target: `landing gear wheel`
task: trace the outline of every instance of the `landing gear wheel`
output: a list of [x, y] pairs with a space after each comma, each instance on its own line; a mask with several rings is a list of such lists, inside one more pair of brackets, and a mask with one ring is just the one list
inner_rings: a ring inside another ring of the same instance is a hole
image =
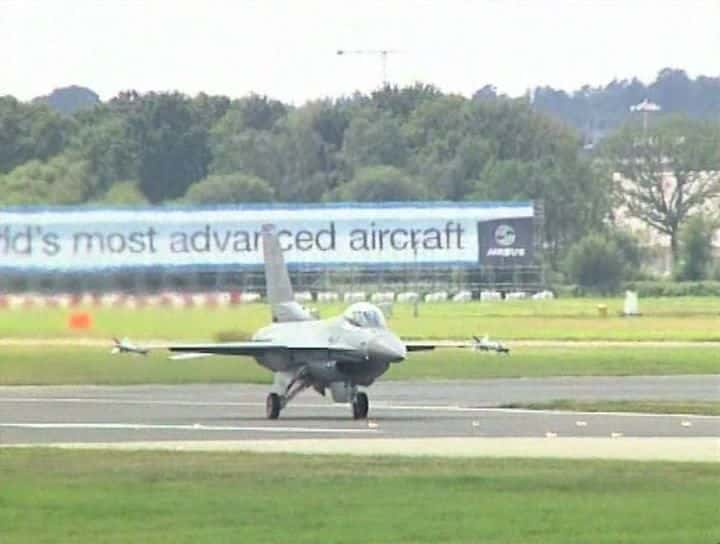
[[363, 392], [359, 392], [354, 396], [352, 404], [353, 418], [356, 419], [363, 419], [367, 418], [369, 407], [369, 403], [368, 396]]
[[266, 399], [266, 415], [268, 419], [277, 419], [279, 415], [281, 408], [281, 401], [280, 396], [276, 393], [269, 393]]

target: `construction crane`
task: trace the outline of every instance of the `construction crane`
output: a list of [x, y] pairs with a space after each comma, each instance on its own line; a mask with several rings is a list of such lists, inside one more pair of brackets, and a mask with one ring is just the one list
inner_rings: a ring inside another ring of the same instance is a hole
[[399, 53], [397, 50], [385, 49], [370, 49], [350, 50], [340, 49], [335, 53], [340, 56], [345, 55], [364, 55], [379, 56], [381, 63], [381, 67], [382, 85], [384, 86], [388, 84], [387, 71], [387, 61], [389, 55]]

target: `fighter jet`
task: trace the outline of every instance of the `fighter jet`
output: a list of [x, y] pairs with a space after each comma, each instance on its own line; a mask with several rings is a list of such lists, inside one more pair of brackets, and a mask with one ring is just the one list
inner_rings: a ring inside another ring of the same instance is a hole
[[[174, 344], [151, 347], [166, 349], [175, 354], [170, 358], [179, 359], [224, 355], [253, 357], [257, 363], [273, 372], [273, 385], [266, 399], [266, 417], [274, 420], [300, 391], [311, 388], [324, 396], [329, 391], [335, 403], [351, 403], [353, 419], [367, 418], [369, 407], [368, 395], [359, 388], [367, 387], [388, 370], [390, 365], [405, 360], [408, 352], [430, 350], [440, 347], [465, 347], [479, 349], [487, 348], [487, 341], [430, 343], [426, 342], [404, 342], [388, 328], [382, 311], [373, 304], [361, 302], [350, 305], [341, 316], [320, 320], [295, 300], [277, 233], [272, 225], [265, 225], [262, 230], [262, 238], [267, 296], [271, 309], [272, 323], [258, 330], [250, 341], [214, 343]], [[150, 348], [137, 346], [126, 339], [121, 341], [115, 340], [114, 353], [148, 354]]]

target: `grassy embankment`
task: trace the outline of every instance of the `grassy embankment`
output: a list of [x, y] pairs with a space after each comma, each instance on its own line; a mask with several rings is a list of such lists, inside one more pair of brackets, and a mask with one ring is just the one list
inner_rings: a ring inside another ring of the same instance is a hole
[[458, 460], [275, 455], [255, 454], [138, 453], [0, 449], [0, 467], [3, 477], [0, 489], [0, 533], [2, 544], [73, 542], [143, 543], [188, 542], [384, 542], [423, 542], [560, 544], [632, 542], [638, 544], [714, 543], [720, 540], [718, 509], [720, 464], [686, 464], [550, 460]]

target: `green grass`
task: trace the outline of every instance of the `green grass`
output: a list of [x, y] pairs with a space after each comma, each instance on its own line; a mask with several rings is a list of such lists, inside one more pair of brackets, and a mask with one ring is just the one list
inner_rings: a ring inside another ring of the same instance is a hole
[[3, 544], [87, 542], [126, 543], [278, 542], [309, 543], [431, 543], [616, 544], [622, 542], [637, 544], [714, 544], [720, 540], [720, 464], [688, 464], [550, 460], [458, 460], [238, 454], [78, 452], [41, 450], [0, 450], [0, 539]]
[[632, 400], [620, 400], [584, 401], [569, 399], [559, 399], [554, 401], [531, 403], [510, 403], [500, 406], [504, 408], [513, 408], [537, 410], [554, 410], [588, 412], [632, 412], [666, 414], [692, 414], [720, 416], [720, 402], [682, 401]]
[[[720, 348], [699, 345], [695, 347], [672, 347], [664, 348], [644, 346], [632, 347], [517, 347], [510, 356], [452, 349], [413, 354], [403, 363], [394, 365], [382, 379], [477, 379], [499, 377], [542, 377], [546, 376], [708, 374], [720, 373]], [[148, 357], [127, 355], [111, 356], [108, 349], [86, 348], [4, 347], [0, 359], [0, 385], [37, 384], [67, 384], [218, 383], [271, 383], [271, 374], [250, 359], [239, 357], [216, 357], [178, 361], [168, 360], [166, 352], [154, 352]]]
[[[641, 300], [642, 317], [621, 318], [622, 299], [560, 299], [552, 301], [518, 301], [458, 304], [447, 303], [421, 305], [419, 318], [412, 317], [412, 306], [396, 304], [390, 326], [402, 336], [408, 338], [468, 338], [473, 334], [488, 334], [503, 339], [619, 340], [688, 340], [697, 341], [720, 340], [720, 299], [712, 297], [684, 297]], [[175, 339], [196, 340], [213, 338], [221, 331], [242, 331], [249, 333], [266, 324], [269, 318], [268, 306], [260, 304], [248, 304], [232, 308], [218, 309], [190, 309], [146, 308], [137, 310], [121, 309], [91, 309], [94, 325], [90, 331], [72, 332], [66, 326], [71, 311], [60, 309], [0, 310], [0, 337], [21, 337], [34, 338], [88, 336], [107, 338], [115, 335], [143, 339]], [[340, 304], [318, 305], [321, 316], [328, 317], [340, 313], [345, 306]], [[597, 304], [607, 304], [610, 316], [604, 318], [598, 316]]]

